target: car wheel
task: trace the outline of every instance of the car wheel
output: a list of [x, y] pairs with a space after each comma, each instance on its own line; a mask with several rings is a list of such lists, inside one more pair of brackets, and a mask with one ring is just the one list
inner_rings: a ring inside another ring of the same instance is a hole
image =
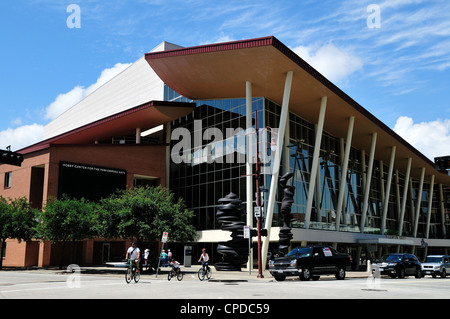
[[404, 268], [400, 268], [398, 271], [398, 275], [397, 273], [398, 278], [405, 278], [405, 270]]
[[286, 276], [274, 276], [275, 280], [278, 281], [284, 281], [286, 278]]
[[340, 266], [341, 267], [338, 267], [337, 271], [335, 276], [337, 280], [344, 280], [346, 275], [346, 273], [345, 268]]
[[442, 271], [441, 276], [441, 278], [446, 278], [446, 272], [445, 267]]
[[415, 275], [416, 276], [414, 277], [419, 279], [423, 277], [422, 274], [422, 272], [420, 268], [418, 268]]
[[302, 272], [300, 276], [300, 280], [305, 281], [309, 281], [311, 278], [311, 270], [308, 268], [304, 268], [303, 267]]

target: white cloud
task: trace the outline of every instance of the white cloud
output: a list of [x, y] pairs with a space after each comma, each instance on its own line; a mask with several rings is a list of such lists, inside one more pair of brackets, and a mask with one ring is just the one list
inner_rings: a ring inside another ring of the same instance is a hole
[[103, 70], [101, 74], [95, 83], [86, 88], [79, 86], [74, 87], [71, 91], [58, 95], [56, 99], [50, 105], [46, 107], [45, 112], [45, 120], [53, 120], [86, 97], [107, 82], [127, 68], [130, 64], [117, 63], [114, 67]]
[[9, 128], [0, 132], [0, 148], [3, 149], [10, 145], [12, 150], [15, 151], [33, 144], [40, 142], [43, 138], [43, 133], [44, 125], [35, 124], [29, 125], [24, 125], [14, 129]]
[[427, 122], [415, 123], [411, 117], [403, 116], [398, 118], [394, 128], [394, 131], [416, 148], [431, 160], [433, 161], [435, 157], [450, 155], [450, 119], [446, 119], [444, 120], [438, 119], [434, 121]]
[[[132, 64], [127, 64], [117, 63], [114, 67], [103, 70], [95, 83], [86, 88], [80, 86], [76, 86], [70, 91], [66, 93], [58, 95], [54, 101], [45, 109], [45, 120], [52, 120], [77, 103], [107, 82]], [[31, 125], [24, 125], [14, 128], [9, 128], [0, 132], [0, 148], [5, 148], [9, 145], [11, 145], [12, 150], [18, 150], [39, 142], [43, 140], [44, 125], [35, 123]], [[11, 124], [16, 126], [22, 124], [21, 118], [16, 118]]]
[[339, 48], [330, 43], [323, 46], [315, 50], [309, 47], [301, 46], [292, 49], [296, 53], [318, 71], [332, 82], [338, 82], [343, 80], [353, 73], [361, 69], [363, 65], [362, 61], [358, 56]]
[[17, 118], [12, 121], [11, 120], [11, 124], [15, 126], [22, 125], [22, 119], [19, 117]]

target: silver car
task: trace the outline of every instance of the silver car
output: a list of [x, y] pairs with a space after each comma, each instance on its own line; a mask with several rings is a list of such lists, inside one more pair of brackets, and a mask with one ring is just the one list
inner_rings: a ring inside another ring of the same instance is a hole
[[446, 255], [429, 255], [431, 256], [427, 256], [425, 262], [422, 263], [422, 271], [423, 275], [430, 275], [434, 278], [440, 274], [441, 278], [445, 278], [447, 274], [450, 270], [450, 256]]

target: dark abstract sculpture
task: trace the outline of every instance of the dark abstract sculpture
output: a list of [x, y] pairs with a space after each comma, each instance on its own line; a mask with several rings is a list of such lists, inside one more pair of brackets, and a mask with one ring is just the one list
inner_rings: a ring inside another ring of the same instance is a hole
[[216, 271], [240, 271], [242, 264], [245, 264], [248, 260], [248, 239], [244, 239], [243, 228], [246, 224], [242, 219], [242, 213], [240, 210], [241, 201], [236, 194], [230, 193], [225, 198], [219, 199], [219, 207], [216, 215], [218, 221], [221, 225], [221, 230], [231, 231], [231, 240], [226, 242], [219, 242], [217, 249], [217, 252], [223, 255], [222, 259], [223, 261], [215, 264]]
[[293, 173], [287, 173], [281, 177], [279, 182], [280, 186], [280, 191], [282, 191], [283, 196], [281, 204], [280, 212], [280, 216], [283, 222], [283, 225], [280, 230], [279, 235], [279, 255], [283, 256], [288, 253], [290, 242], [293, 237], [290, 226], [292, 218], [291, 210], [292, 206], [294, 200], [293, 199], [295, 191], [295, 186], [291, 186], [287, 185], [288, 180], [293, 177]]

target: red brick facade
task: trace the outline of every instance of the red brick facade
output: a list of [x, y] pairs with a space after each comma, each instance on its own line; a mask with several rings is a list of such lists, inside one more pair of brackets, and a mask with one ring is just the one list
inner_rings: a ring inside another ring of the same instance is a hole
[[[158, 185], [166, 186], [166, 145], [127, 144], [123, 145], [104, 144], [92, 145], [53, 145], [43, 150], [27, 154], [21, 167], [6, 165], [0, 165], [0, 195], [6, 198], [26, 197], [37, 208], [41, 208], [50, 197], [57, 197], [58, 193], [59, 170], [60, 162], [67, 162], [126, 170], [127, 174], [127, 186], [132, 188], [135, 175], [157, 178]], [[58, 264], [61, 247], [47, 242], [36, 241], [19, 243], [15, 240], [8, 240], [6, 244], [6, 253], [3, 262], [3, 266], [22, 267], [29, 267], [33, 266], [44, 267]], [[81, 243], [77, 243], [76, 253], [77, 261], [80, 265], [91, 265], [103, 262], [102, 255], [105, 251], [104, 238], [96, 240], [86, 240]], [[118, 255], [129, 246], [129, 242], [123, 241], [107, 241], [107, 253]], [[5, 187], [5, 174], [12, 172], [11, 187]], [[65, 255], [69, 258], [71, 254], [71, 245], [67, 244]]]

